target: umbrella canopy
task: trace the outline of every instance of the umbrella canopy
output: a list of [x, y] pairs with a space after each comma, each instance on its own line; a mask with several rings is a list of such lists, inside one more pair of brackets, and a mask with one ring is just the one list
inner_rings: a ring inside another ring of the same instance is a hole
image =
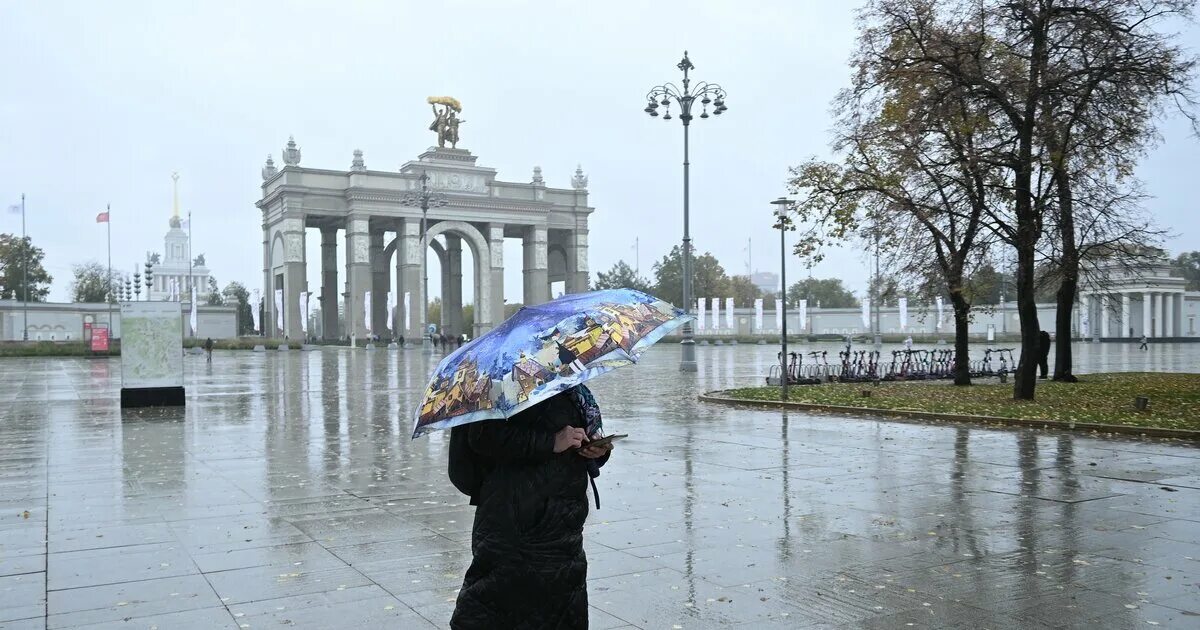
[[496, 328], [445, 357], [436, 368], [415, 417], [414, 438], [427, 431], [446, 428], [477, 421], [510, 417], [556, 394], [603, 373], [636, 362], [641, 352], [690, 319], [681, 310], [652, 296], [630, 289], [614, 289], [567, 295], [545, 304], [524, 308]]

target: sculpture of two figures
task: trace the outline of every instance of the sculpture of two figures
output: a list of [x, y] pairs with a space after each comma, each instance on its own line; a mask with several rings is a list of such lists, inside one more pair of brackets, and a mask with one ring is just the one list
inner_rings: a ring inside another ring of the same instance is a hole
[[[431, 105], [435, 118], [428, 129], [436, 132], [438, 137], [438, 146], [444, 148], [449, 141], [451, 148], [455, 148], [459, 139], [459, 125], [466, 121], [457, 117], [462, 108], [460, 103], [455, 98], [446, 96], [438, 97], [431, 97], [426, 98]], [[442, 108], [438, 109], [440, 104]]]

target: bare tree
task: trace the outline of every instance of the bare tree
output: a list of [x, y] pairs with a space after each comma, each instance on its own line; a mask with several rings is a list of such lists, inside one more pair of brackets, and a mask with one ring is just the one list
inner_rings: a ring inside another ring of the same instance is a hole
[[[874, 67], [883, 75], [925, 75], [967, 95], [975, 111], [987, 112], [1000, 142], [983, 158], [1006, 173], [989, 183], [992, 197], [1006, 202], [986, 204], [988, 228], [1016, 250], [1016, 286], [1022, 350], [1014, 385], [1014, 398], [1033, 399], [1040, 328], [1036, 308], [1035, 268], [1048, 214], [1054, 212], [1065, 286], [1060, 288], [1060, 318], [1065, 314], [1069, 340], [1069, 313], [1077, 287], [1080, 257], [1075, 222], [1077, 169], [1090, 159], [1085, 147], [1116, 147], [1117, 153], [1141, 146], [1153, 131], [1149, 124], [1165, 96], [1191, 102], [1186, 86], [1193, 65], [1172, 46], [1173, 38], [1154, 32], [1155, 26], [1168, 16], [1189, 17], [1195, 0], [950, 0], [934, 3], [923, 0], [872, 0], [863, 11], [859, 56], [875, 59]], [[1103, 165], [1131, 163], [1108, 159]], [[900, 38], [910, 45], [892, 46]]]
[[[990, 199], [990, 181], [998, 177], [989, 157], [996, 148], [991, 111], [978, 107], [970, 92], [923, 68], [913, 71], [881, 62], [875, 54], [857, 56], [853, 85], [838, 98], [839, 124], [834, 149], [844, 157], [840, 165], [812, 161], [793, 169], [792, 190], [803, 195], [794, 208], [805, 227], [796, 253], [816, 261], [826, 240], [856, 239], [863, 244], [874, 244], [887, 254], [888, 268], [911, 281], [934, 276], [940, 278], [954, 310], [956, 358], [954, 384], [970, 385], [968, 326], [972, 300], [967, 281], [986, 250], [984, 219]], [[913, 40], [910, 31], [891, 31], [886, 41], [873, 42], [892, 52], [928, 45]]]

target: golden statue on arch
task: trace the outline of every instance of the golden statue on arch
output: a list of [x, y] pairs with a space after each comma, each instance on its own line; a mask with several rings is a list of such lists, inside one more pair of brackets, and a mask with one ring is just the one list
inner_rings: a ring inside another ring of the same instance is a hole
[[[448, 141], [453, 149], [459, 140], [459, 125], [466, 121], [456, 116], [463, 110], [460, 102], [455, 98], [447, 96], [431, 96], [426, 99], [431, 105], [435, 118], [428, 129], [436, 132], [438, 137], [438, 146], [444, 148]], [[442, 106], [440, 111], [438, 105]]]

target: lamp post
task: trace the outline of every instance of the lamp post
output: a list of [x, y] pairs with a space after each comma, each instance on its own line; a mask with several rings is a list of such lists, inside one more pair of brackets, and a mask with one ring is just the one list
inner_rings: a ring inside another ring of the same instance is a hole
[[151, 290], [153, 278], [153, 266], [149, 259], [144, 263], [144, 274], [147, 296], [147, 301], [151, 301]]
[[[421, 233], [422, 239], [422, 249], [421, 260], [423, 276], [423, 320], [425, 329], [422, 333], [423, 344], [426, 351], [431, 353], [433, 351], [431, 335], [428, 330], [429, 320], [428, 274], [427, 265], [428, 244], [427, 239], [427, 218], [428, 210], [432, 207], [442, 207], [449, 204], [448, 198], [442, 193], [433, 192], [428, 189], [428, 182], [429, 178], [426, 172], [422, 170], [419, 180], [421, 184], [420, 192], [410, 192], [405, 194], [401, 201], [402, 205], [413, 207], [419, 207], [422, 211]], [[443, 310], [448, 306], [443, 299]]]
[[783, 196], [770, 203], [775, 206], [776, 223], [774, 227], [780, 229], [781, 259], [781, 285], [783, 289], [783, 315], [781, 319], [781, 397], [785, 400], [789, 398], [788, 387], [788, 369], [786, 289], [786, 232], [791, 229], [791, 220], [786, 213], [792, 202]]
[[22, 300], [23, 320], [23, 341], [29, 341], [28, 330], [28, 261], [31, 249], [27, 239], [25, 213], [25, 194], [21, 193], [21, 200], [22, 231], [23, 271], [22, 288], [23, 294]]
[[[726, 91], [718, 85], [701, 81], [692, 87], [688, 72], [695, 68], [685, 51], [683, 59], [676, 66], [683, 72], [682, 89], [670, 83], [653, 87], [647, 95], [648, 104], [643, 110], [652, 117], [657, 117], [660, 105], [665, 108], [663, 120], [672, 120], [670, 109], [672, 103], [677, 104], [684, 131], [684, 152], [683, 171], [684, 175], [683, 198], [684, 220], [683, 241], [683, 268], [682, 307], [687, 315], [691, 315], [692, 289], [692, 261], [689, 207], [689, 161], [688, 156], [690, 123], [693, 118], [693, 106], [698, 100], [702, 107], [702, 112], [698, 117], [704, 119], [710, 118], [707, 109], [710, 104], [714, 107], [713, 115], [720, 115], [727, 109], [724, 102]], [[688, 321], [683, 328], [681, 371], [697, 372], [692, 322]]]
[[875, 279], [874, 283], [875, 287], [874, 294], [871, 298], [873, 302], [874, 310], [874, 340], [874, 347], [877, 352], [881, 349], [881, 301], [882, 290], [880, 272], [880, 233], [878, 222], [876, 222], [874, 233], [875, 259]]

